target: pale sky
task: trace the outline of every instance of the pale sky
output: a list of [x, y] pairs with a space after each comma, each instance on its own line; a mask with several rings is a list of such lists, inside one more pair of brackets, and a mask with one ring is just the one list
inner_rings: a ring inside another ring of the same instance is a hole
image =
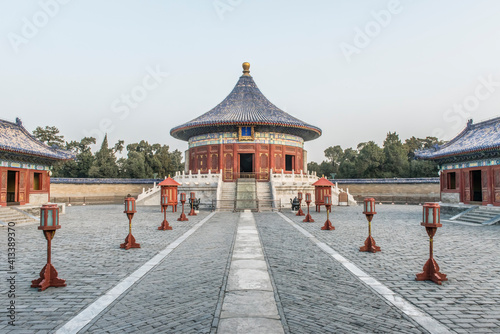
[[128, 144], [142, 140], [169, 145], [172, 149], [187, 150], [187, 144], [168, 135], [171, 128], [194, 118], [213, 108], [229, 94], [241, 74], [241, 62], [251, 62], [251, 74], [264, 95], [278, 107], [294, 116], [324, 130], [321, 138], [305, 143], [310, 159], [319, 162], [324, 159], [323, 150], [330, 146], [355, 147], [358, 143], [373, 140], [381, 145], [388, 131], [396, 131], [402, 139], [434, 135], [450, 140], [464, 127], [469, 117], [476, 122], [500, 115], [500, 0], [443, 1], [279, 0], [275, 1], [247, 0], [35, 0], [0, 0], [0, 118], [12, 121], [19, 116], [30, 132], [37, 126], [56, 125], [67, 140], [80, 140], [83, 136], [94, 135], [101, 141], [106, 130], [111, 145], [121, 138]]

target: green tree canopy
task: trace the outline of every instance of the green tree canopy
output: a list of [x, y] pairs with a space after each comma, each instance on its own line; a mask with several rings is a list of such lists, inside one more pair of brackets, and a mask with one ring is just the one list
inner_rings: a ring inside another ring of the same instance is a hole
[[48, 145], [48, 146], [52, 146], [55, 145], [59, 147], [63, 147], [65, 143], [63, 135], [59, 135], [59, 130], [57, 127], [53, 126], [45, 126], [45, 128], [38, 126], [33, 132], [34, 137], [40, 141]]

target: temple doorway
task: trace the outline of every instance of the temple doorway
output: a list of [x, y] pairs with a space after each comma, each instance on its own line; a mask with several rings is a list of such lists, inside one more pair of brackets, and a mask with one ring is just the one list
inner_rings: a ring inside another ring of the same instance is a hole
[[470, 171], [470, 178], [471, 186], [470, 184], [471, 197], [471, 201], [480, 202], [482, 202], [482, 184], [481, 171], [479, 170], [473, 170], [475, 171]]
[[7, 176], [7, 205], [14, 205], [19, 204], [18, 199], [18, 192], [19, 172], [15, 171], [8, 171]]
[[254, 154], [239, 154], [240, 158], [239, 164], [240, 166], [240, 176], [243, 177], [247, 176], [248, 177], [253, 177], [252, 174], [254, 172], [253, 167], [253, 160]]

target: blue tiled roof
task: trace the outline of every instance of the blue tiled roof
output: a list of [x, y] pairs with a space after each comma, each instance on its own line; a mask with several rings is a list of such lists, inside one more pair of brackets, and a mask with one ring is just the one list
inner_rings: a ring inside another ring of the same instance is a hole
[[187, 123], [178, 126], [171, 129], [170, 133], [173, 137], [187, 141], [191, 136], [207, 133], [224, 131], [224, 129], [231, 131], [235, 131], [238, 125], [252, 125], [256, 126], [258, 130], [272, 129], [279, 132], [293, 134], [301, 137], [305, 140], [311, 140], [317, 138], [321, 135], [321, 129], [317, 127], [310, 125], [296, 118], [281, 110], [269, 101], [261, 92], [250, 75], [244, 74], [240, 78], [233, 90], [221, 103], [211, 110]]
[[415, 152], [415, 156], [420, 159], [435, 159], [437, 160], [452, 156], [460, 156], [482, 151], [500, 150], [500, 117], [499, 117], [485, 121], [476, 124], [472, 124], [472, 120], [469, 120], [465, 129], [453, 139], [444, 145], [431, 149]]
[[55, 160], [64, 160], [73, 159], [74, 155], [71, 152], [54, 147], [50, 147], [38, 140], [33, 136], [22, 126], [22, 122], [17, 118], [15, 123], [10, 122], [0, 119], [0, 151], [3, 151], [29, 155]]

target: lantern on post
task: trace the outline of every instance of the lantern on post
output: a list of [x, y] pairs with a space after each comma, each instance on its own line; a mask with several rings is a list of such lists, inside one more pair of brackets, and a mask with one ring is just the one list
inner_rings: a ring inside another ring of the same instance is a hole
[[166, 214], [168, 206], [168, 198], [167, 194], [162, 192], [161, 195], [161, 204], [162, 210], [164, 214], [164, 219], [160, 226], [159, 225], [158, 230], [172, 230], [172, 228], [169, 224], [166, 218]]
[[327, 219], [323, 227], [320, 228], [323, 230], [333, 230], [335, 229], [333, 225], [331, 223], [329, 219], [329, 213], [331, 209], [332, 204], [331, 195], [325, 195], [324, 198], [324, 204], [327, 211]]
[[194, 208], [196, 199], [195, 196], [195, 192], [191, 192], [190, 194], [190, 198], [189, 203], [190, 201], [191, 210], [189, 214], [187, 215], [192, 216], [196, 216], [197, 214], [195, 212]]
[[370, 252], [374, 253], [382, 250], [376, 244], [371, 234], [371, 222], [375, 213], [376, 215], [375, 208], [375, 198], [364, 198], [364, 210], [363, 214], [365, 214], [368, 221], [368, 236], [364, 243], [364, 246], [360, 247], [360, 251], [365, 252]]
[[325, 205], [326, 207], [325, 200], [325, 196], [330, 195], [331, 197], [333, 183], [329, 181], [324, 177], [322, 177], [312, 185], [315, 187], [315, 199], [316, 211], [320, 213], [320, 209], [321, 205]]
[[169, 177], [164, 179], [163, 181], [158, 184], [161, 188], [161, 195], [166, 195], [168, 198], [168, 205], [164, 207], [163, 204], [161, 208], [162, 211], [168, 207], [169, 205], [172, 206], [172, 212], [177, 212], [177, 208], [178, 202], [177, 200], [178, 196], [178, 185], [182, 185], [176, 181], [169, 176]]
[[423, 272], [416, 275], [416, 281], [430, 280], [440, 285], [442, 284], [442, 281], [448, 280], [445, 274], [439, 272], [440, 269], [437, 263], [433, 257], [433, 238], [436, 232], [437, 228], [442, 227], [442, 225], [440, 222], [440, 207], [438, 203], [425, 203], [423, 207], [423, 222], [420, 224], [425, 227], [428, 235], [430, 239], [429, 246], [430, 257], [425, 264], [423, 268]]
[[298, 192], [298, 198], [299, 204], [299, 208], [297, 213], [296, 216], [303, 216], [305, 215], [302, 210], [301, 208], [301, 204], [303, 197], [303, 196], [302, 192]]
[[180, 216], [177, 220], [180, 221], [188, 221], [188, 219], [185, 214], [184, 211], [184, 205], [186, 201], [186, 195], [185, 193], [181, 193], [180, 196], [180, 200], [182, 204], [182, 212]]
[[129, 220], [129, 233], [125, 239], [125, 242], [122, 244], [120, 244], [120, 248], [124, 248], [127, 250], [131, 248], [140, 248], [140, 244], [136, 243], [135, 240], [134, 236], [132, 234], [132, 219], [135, 213], [137, 212], [135, 206], [135, 198], [128, 194], [124, 201], [124, 206], [125, 204], [124, 210]]
[[313, 220], [312, 217], [311, 217], [309, 209], [311, 201], [311, 195], [310, 193], [306, 193], [305, 197], [305, 201], [307, 205], [307, 214], [304, 219], [303, 222], [314, 222], [314, 218]]
[[47, 287], [65, 287], [66, 285], [65, 280], [58, 278], [58, 274], [51, 262], [51, 241], [55, 234], [56, 230], [60, 228], [59, 221], [59, 209], [57, 204], [44, 204], [40, 210], [40, 225], [37, 229], [42, 230], [47, 241], [47, 262], [39, 274], [40, 278], [33, 280], [31, 287], [36, 288], [40, 291], [44, 291]]

